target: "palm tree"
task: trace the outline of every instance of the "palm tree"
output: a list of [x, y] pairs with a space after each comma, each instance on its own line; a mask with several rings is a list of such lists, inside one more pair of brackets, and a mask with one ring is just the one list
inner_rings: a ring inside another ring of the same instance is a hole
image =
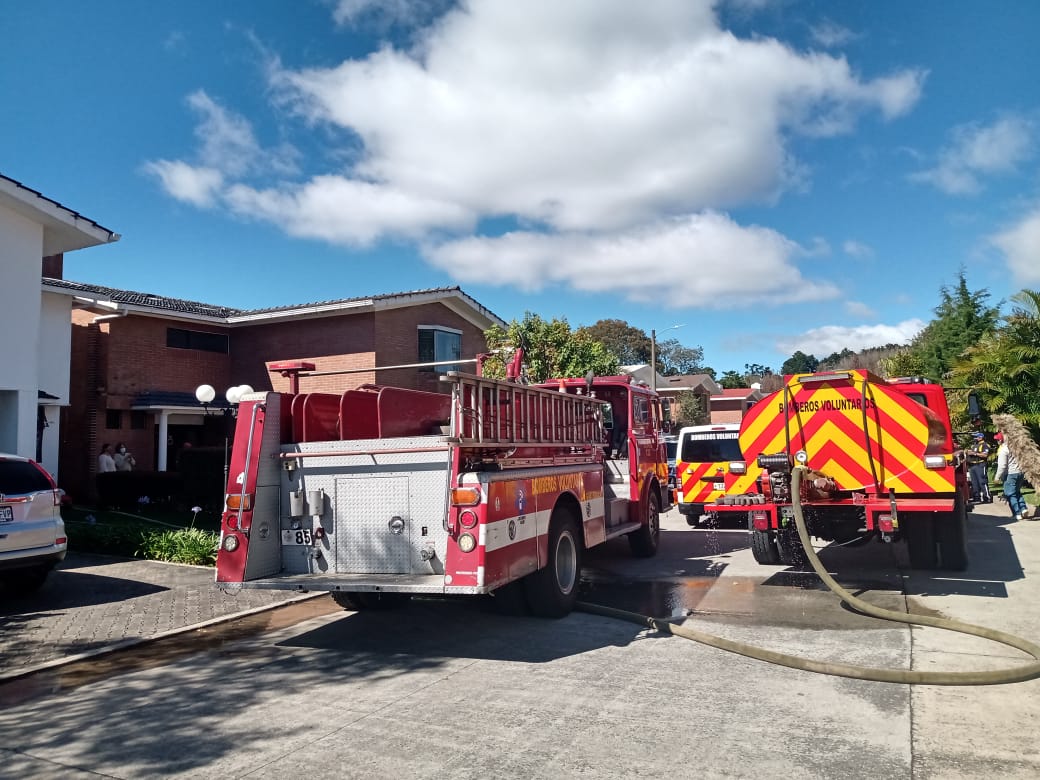
[[981, 336], [976, 344], [968, 348], [950, 372], [952, 377], [976, 390], [984, 406], [989, 412], [1011, 414], [1026, 423], [1035, 432], [1040, 429], [1040, 290], [1023, 290], [1011, 298], [1013, 309], [995, 329]]

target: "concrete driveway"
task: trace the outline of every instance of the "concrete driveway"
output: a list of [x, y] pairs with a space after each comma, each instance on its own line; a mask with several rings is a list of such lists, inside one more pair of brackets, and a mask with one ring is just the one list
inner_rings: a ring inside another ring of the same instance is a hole
[[[559, 622], [499, 616], [477, 601], [420, 601], [399, 612], [337, 613], [159, 665], [81, 682], [56, 680], [52, 690], [24, 695], [0, 689], [0, 772], [19, 777], [349, 777], [558, 778], [699, 777], [916, 778], [1040, 776], [1040, 758], [1033, 738], [1040, 720], [1040, 682], [972, 689], [895, 685], [821, 676], [766, 664], [600, 617], [577, 613]], [[736, 531], [691, 531], [674, 511], [665, 517], [662, 554], [653, 560], [632, 560], [621, 543], [597, 551], [587, 559], [588, 599], [643, 608], [731, 638], [817, 658], [900, 668], [975, 669], [1017, 663], [1018, 653], [965, 636], [880, 622], [847, 612], [808, 575], [753, 564], [744, 534]], [[877, 545], [825, 552], [829, 568], [875, 603], [945, 614], [1038, 638], [1040, 523], [1005, 524], [998, 507], [986, 506], [970, 518], [973, 565], [957, 577], [907, 573], [895, 548]]]

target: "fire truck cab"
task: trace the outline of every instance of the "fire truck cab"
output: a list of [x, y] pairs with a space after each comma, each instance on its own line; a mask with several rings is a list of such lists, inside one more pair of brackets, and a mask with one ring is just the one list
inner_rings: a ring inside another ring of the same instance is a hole
[[566, 615], [576, 599], [584, 550], [625, 534], [635, 556], [655, 555], [660, 535], [659, 513], [670, 505], [664, 447], [659, 437], [660, 407], [657, 394], [623, 376], [556, 380], [538, 386], [455, 372], [444, 376], [450, 395], [375, 385], [338, 393], [252, 393], [241, 399], [231, 458], [216, 577], [220, 586], [330, 591], [342, 605], [352, 608], [391, 606], [413, 594], [519, 594], [536, 615]]

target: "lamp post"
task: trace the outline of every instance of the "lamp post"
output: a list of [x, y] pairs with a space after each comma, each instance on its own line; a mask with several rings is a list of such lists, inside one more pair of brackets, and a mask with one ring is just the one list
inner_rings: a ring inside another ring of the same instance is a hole
[[[231, 422], [237, 415], [237, 405], [244, 394], [253, 393], [253, 388], [246, 384], [227, 388], [225, 396], [229, 406], [223, 410], [224, 422], [224, 483], [227, 484], [229, 468], [229, 442], [231, 431]], [[207, 417], [209, 412], [209, 405], [214, 399], [217, 391], [210, 385], [204, 384], [197, 387], [195, 393], [197, 400], [202, 404]]]
[[[656, 330], [651, 328], [651, 359], [650, 363], [651, 373], [651, 388], [655, 393], [657, 389], [656, 352]], [[676, 324], [661, 330], [664, 332], [684, 327], [684, 324]]]

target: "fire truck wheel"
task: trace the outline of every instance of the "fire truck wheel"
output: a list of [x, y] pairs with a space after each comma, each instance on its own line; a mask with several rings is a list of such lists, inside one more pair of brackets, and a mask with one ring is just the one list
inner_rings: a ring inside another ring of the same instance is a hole
[[776, 565], [781, 563], [779, 550], [769, 531], [751, 529], [751, 548], [755, 561], [760, 564], [769, 565]]
[[637, 557], [653, 557], [657, 552], [660, 536], [660, 522], [659, 499], [652, 486], [647, 496], [646, 507], [646, 522], [638, 529], [628, 534], [630, 549], [633, 555]]
[[582, 546], [578, 534], [578, 525], [569, 511], [558, 508], [553, 514], [550, 523], [547, 565], [524, 578], [524, 590], [532, 613], [537, 617], [557, 618], [565, 616], [571, 612], [577, 600], [580, 579]]
[[931, 514], [919, 513], [903, 513], [900, 522], [903, 535], [907, 542], [908, 554], [911, 567], [915, 569], [929, 570], [937, 567], [938, 561], [936, 545], [935, 523]]
[[780, 561], [784, 565], [802, 570], [809, 566], [808, 558], [795, 528], [790, 525], [777, 531], [777, 545]]
[[408, 604], [411, 594], [399, 593], [365, 592], [351, 592], [335, 591], [330, 594], [336, 603], [345, 609], [353, 611], [368, 610], [385, 610], [398, 608]]
[[335, 602], [341, 607], [347, 610], [358, 611], [361, 607], [357, 599], [358, 594], [350, 592], [334, 591], [330, 593]]
[[401, 608], [409, 603], [411, 595], [406, 593], [368, 592], [359, 592], [354, 595], [360, 607], [366, 610], [388, 610]]
[[967, 513], [965, 503], [959, 495], [956, 500], [954, 509], [948, 516], [935, 518], [935, 532], [941, 568], [945, 570], [962, 571], [968, 566], [967, 537]]

